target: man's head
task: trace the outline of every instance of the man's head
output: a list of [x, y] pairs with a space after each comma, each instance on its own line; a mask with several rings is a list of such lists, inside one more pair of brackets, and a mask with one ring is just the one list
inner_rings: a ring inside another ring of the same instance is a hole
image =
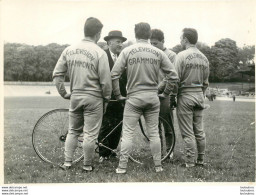
[[164, 48], [164, 34], [161, 30], [157, 29], [152, 29], [151, 32], [151, 36], [150, 41], [151, 45], [152, 45], [156, 47], [161, 50], [165, 49]]
[[123, 34], [121, 33], [123, 32], [115, 30], [117, 31], [110, 31], [108, 35], [109, 36], [104, 37], [104, 40], [107, 41], [108, 46], [111, 52], [115, 54], [117, 54], [121, 52], [122, 48], [122, 43], [126, 41], [127, 39], [121, 35]]
[[151, 35], [151, 28], [149, 24], [147, 23], [146, 23], [140, 22], [142, 23], [135, 24], [135, 35], [136, 39], [142, 39], [146, 40], [150, 39]]
[[100, 39], [101, 33], [103, 26], [103, 25], [97, 18], [91, 17], [87, 19], [84, 26], [84, 35], [85, 37], [89, 37], [94, 38], [96, 42]]
[[181, 40], [181, 44], [183, 48], [186, 48], [187, 45], [195, 45], [197, 42], [198, 38], [198, 34], [196, 30], [192, 28], [184, 28], [182, 32], [182, 34], [180, 38]]

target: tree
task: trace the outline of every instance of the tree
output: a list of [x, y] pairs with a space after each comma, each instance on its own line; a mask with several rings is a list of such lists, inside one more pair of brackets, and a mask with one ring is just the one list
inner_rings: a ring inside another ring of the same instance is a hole
[[211, 63], [211, 79], [215, 81], [232, 81], [236, 79], [237, 79], [238, 74], [237, 76], [236, 72], [238, 69], [238, 63], [239, 65], [238, 56], [238, 49], [236, 45], [236, 42], [228, 38], [224, 39], [222, 39], [216, 42], [215, 44], [211, 49], [210, 59]]
[[[249, 64], [253, 64], [254, 62], [255, 52], [255, 48], [254, 44], [253, 46], [248, 46], [246, 45], [242, 48], [238, 48], [238, 56], [239, 62], [242, 62], [240, 66], [240, 69], [247, 68], [245, 67]], [[242, 68], [241, 66], [242, 64]]]
[[250, 46], [244, 45], [244, 47], [243, 48], [239, 48], [238, 51], [239, 65], [239, 69], [238, 73], [242, 74], [241, 75], [241, 80], [244, 81], [251, 81], [251, 82], [255, 80], [255, 64], [254, 60], [255, 54], [255, 46]]
[[4, 80], [7, 81], [52, 81], [52, 73], [57, 61], [60, 56], [62, 52], [68, 45], [59, 45], [55, 43], [50, 44], [45, 46], [32, 46], [24, 44], [6, 43], [4, 46]]

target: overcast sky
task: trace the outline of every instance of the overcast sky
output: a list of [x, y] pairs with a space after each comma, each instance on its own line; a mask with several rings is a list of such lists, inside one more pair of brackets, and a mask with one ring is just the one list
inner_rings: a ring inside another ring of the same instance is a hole
[[148, 22], [152, 28], [158, 28], [164, 31], [166, 46], [170, 48], [178, 44], [181, 32], [184, 27], [192, 27], [197, 29], [199, 34], [199, 41], [207, 44], [211, 47], [217, 41], [223, 38], [230, 38], [236, 41], [238, 46], [241, 47], [245, 44], [254, 46], [256, 33], [255, 16], [256, 11], [255, 6], [255, 0], [243, 1], [236, 0], [230, 1], [178, 1], [121, 1], [65, 1], [61, 0], [55, 1], [42, 1], [36, 0], [30, 1], [22, 0], [5, 0], [1, 2], [2, 4], [2, 39], [6, 42], [11, 42], [24, 43], [34, 45], [45, 45], [54, 42], [60, 44], [71, 44], [80, 40], [83, 38], [83, 26], [86, 19], [91, 16], [99, 18], [104, 25], [101, 40], [107, 35], [110, 30], [121, 30], [124, 36], [131, 40], [135, 40], [134, 35], [134, 24], [141, 22]]

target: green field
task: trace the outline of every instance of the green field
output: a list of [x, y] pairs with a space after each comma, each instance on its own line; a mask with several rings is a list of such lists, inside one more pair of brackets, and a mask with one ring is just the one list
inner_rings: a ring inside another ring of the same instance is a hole
[[98, 156], [95, 157], [95, 171], [91, 173], [83, 173], [81, 170], [82, 162], [75, 165], [71, 171], [63, 171], [40, 160], [32, 148], [31, 137], [32, 130], [39, 117], [48, 111], [54, 108], [67, 108], [69, 102], [58, 97], [5, 97], [4, 104], [4, 183], [8, 184], [13, 183], [89, 183], [112, 182], [255, 182], [255, 104], [251, 102], [241, 102], [221, 101], [207, 102], [212, 107], [205, 111], [205, 128], [207, 140], [206, 161], [208, 166], [202, 167], [196, 167], [189, 169], [185, 169], [180, 166], [183, 162], [183, 143], [177, 125], [177, 120], [175, 123], [177, 143], [175, 149], [174, 156], [174, 161], [169, 161], [162, 163], [165, 171], [161, 173], [155, 173], [152, 161], [144, 165], [140, 165], [130, 162], [127, 174], [123, 175], [116, 175], [114, 171], [118, 163], [118, 159], [114, 159], [100, 164], [97, 162]]

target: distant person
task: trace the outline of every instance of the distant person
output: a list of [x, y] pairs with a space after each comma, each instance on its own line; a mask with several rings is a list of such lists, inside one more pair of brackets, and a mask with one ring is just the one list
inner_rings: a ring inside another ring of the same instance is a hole
[[[180, 81], [179, 85], [177, 101], [177, 114], [180, 131], [185, 144], [185, 152], [186, 158], [184, 166], [188, 168], [193, 167], [197, 164], [200, 165], [204, 165], [206, 140], [205, 139], [205, 133], [203, 127], [203, 109], [205, 109], [204, 100], [205, 92], [209, 84], [208, 82], [209, 72], [209, 63], [205, 55], [196, 48], [196, 44], [198, 39], [198, 35], [196, 30], [191, 28], [184, 28], [180, 37], [182, 46], [185, 50], [179, 53], [176, 57], [176, 61], [175, 66], [179, 76]], [[197, 149], [197, 158], [195, 155]]]
[[[119, 87], [119, 80], [123, 72], [126, 70], [127, 74], [127, 98], [124, 109], [123, 128], [123, 132], [121, 144], [121, 149], [119, 163], [116, 173], [121, 174], [127, 173], [126, 172], [129, 155], [132, 150], [133, 140], [135, 129], [140, 118], [143, 115], [145, 119], [151, 151], [155, 167], [155, 171], [159, 172], [163, 171], [161, 160], [161, 145], [159, 136], [158, 123], [159, 112], [160, 106], [159, 97], [164, 98], [169, 98], [171, 84], [178, 81], [178, 76], [174, 67], [164, 52], [155, 47], [152, 46], [148, 41], [151, 35], [151, 29], [149, 23], [139, 23], [135, 25], [135, 35], [137, 43], [126, 48], [122, 51], [115, 64], [111, 72], [113, 89], [113, 92], [117, 100], [122, 101], [120, 100], [126, 99], [121, 95]], [[166, 75], [167, 85], [163, 93], [158, 95], [158, 78], [160, 68]]]
[[236, 99], [236, 95], [234, 93], [232, 96], [233, 100], [234, 103]]
[[[174, 124], [172, 108], [177, 106], [176, 105], [175, 97], [177, 94], [177, 89], [175, 86], [175, 91], [171, 91], [171, 101], [172, 99], [171, 103], [169, 98], [160, 99], [160, 116], [164, 119], [170, 124]], [[164, 34], [161, 30], [157, 29], [152, 29], [151, 33], [152, 33], [150, 40], [151, 45], [152, 45], [161, 50], [166, 54], [172, 64], [174, 65], [176, 54], [176, 53], [168, 49], [164, 46]], [[172, 144], [171, 141], [173, 136], [171, 132], [171, 127], [169, 126], [165, 126], [164, 130], [165, 130], [166, 143], [167, 147], [166, 150], [169, 150]], [[159, 94], [163, 93], [164, 90], [166, 85], [166, 80], [164, 79], [165, 75], [162, 71], [160, 71], [158, 79], [160, 83], [159, 82], [158, 92]], [[170, 155], [171, 160], [173, 157], [173, 152]], [[163, 144], [160, 148], [163, 149]], [[162, 139], [160, 136], [161, 142], [162, 143]], [[165, 151], [162, 151], [162, 155], [163, 153]]]
[[[107, 55], [96, 43], [100, 38], [103, 25], [97, 18], [90, 17], [86, 21], [84, 27], [84, 39], [78, 43], [67, 47], [62, 53], [57, 63], [53, 73], [54, 82], [60, 95], [65, 99], [70, 99], [69, 118], [69, 128], [65, 144], [65, 162], [59, 166], [65, 170], [69, 169], [71, 167], [75, 148], [76, 150], [79, 135], [84, 131], [83, 150], [84, 156], [83, 171], [93, 171], [93, 159], [95, 144], [101, 126], [103, 114], [106, 110], [107, 104], [111, 96], [112, 89], [109, 65]], [[64, 77], [68, 71], [70, 82], [70, 88], [71, 94], [66, 92], [64, 84]]]
[[[111, 131], [114, 128], [123, 120], [123, 112], [124, 108], [120, 102], [110, 102], [108, 106], [107, 110], [103, 117], [103, 120], [98, 139], [99, 143], [104, 138], [103, 144], [105, 145], [99, 147], [99, 157], [100, 155], [99, 161], [100, 163], [108, 159], [112, 156], [116, 156], [116, 154], [112, 152], [108, 149], [104, 147], [105, 146], [115, 151], [119, 143], [122, 130], [122, 124], [106, 138], [105, 138]], [[108, 60], [110, 69], [111, 71], [122, 49], [123, 42], [124, 42], [128, 39], [122, 36], [122, 32], [116, 30], [109, 32], [108, 36], [104, 37], [104, 39], [107, 43], [108, 47], [105, 51], [108, 57]], [[119, 80], [120, 90], [122, 96], [126, 96], [126, 86], [127, 80], [125, 70]], [[115, 100], [114, 94], [112, 96], [111, 100]]]

